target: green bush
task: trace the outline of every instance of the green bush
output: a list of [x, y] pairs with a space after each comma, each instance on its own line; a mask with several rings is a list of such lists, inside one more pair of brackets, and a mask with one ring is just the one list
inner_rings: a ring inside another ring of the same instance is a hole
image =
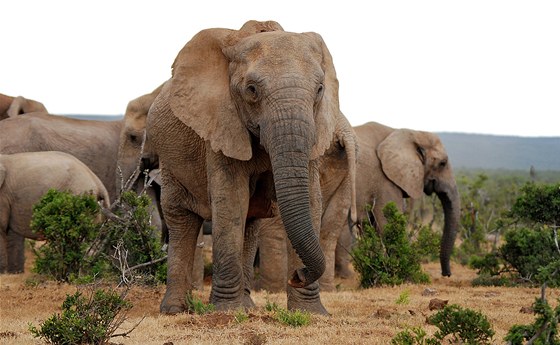
[[421, 270], [418, 255], [411, 244], [406, 232], [407, 218], [398, 211], [394, 203], [390, 202], [383, 209], [387, 222], [381, 237], [371, 225], [365, 224], [362, 235], [358, 239], [356, 245], [352, 250], [353, 264], [360, 277], [360, 285], [364, 288], [380, 285], [398, 285], [406, 282], [417, 283], [424, 283], [429, 282], [429, 276]]
[[113, 335], [114, 331], [120, 326], [125, 319], [126, 312], [131, 309], [132, 304], [114, 291], [106, 291], [101, 289], [97, 289], [88, 297], [83, 296], [81, 292], [77, 291], [74, 295], [68, 295], [62, 306], [62, 314], [55, 314], [41, 324], [40, 329], [30, 324], [29, 328], [34, 337], [41, 338], [49, 343], [57, 345], [76, 344], [106, 344]]
[[428, 322], [438, 328], [433, 337], [427, 338], [426, 332], [420, 328], [407, 329], [398, 333], [392, 340], [390, 344], [397, 345], [439, 345], [445, 340], [449, 341], [453, 344], [462, 344], [479, 345], [490, 344], [495, 333], [492, 328], [487, 318], [479, 312], [453, 304], [444, 306], [444, 308], [428, 318]]
[[528, 340], [533, 339], [533, 344], [538, 345], [560, 345], [560, 338], [558, 334], [558, 324], [560, 317], [560, 304], [554, 309], [549, 305], [545, 299], [541, 298], [537, 298], [533, 305], [533, 309], [537, 317], [534, 323], [530, 325], [513, 325], [504, 339], [508, 344], [515, 345], [520, 345], [524, 344], [524, 340]]
[[[151, 223], [151, 216], [149, 210], [151, 206], [151, 199], [145, 194], [138, 195], [132, 191], [124, 191], [114, 213], [116, 217], [109, 218], [102, 228], [102, 236], [109, 245], [104, 248], [104, 252], [111, 253], [114, 271], [124, 276], [132, 276], [132, 272], [128, 268], [134, 268], [134, 276], [142, 276], [145, 283], [165, 283], [167, 274], [166, 254], [161, 250], [162, 244], [156, 229]], [[151, 264], [142, 266], [147, 263]]]
[[533, 283], [539, 284], [546, 283], [552, 287], [560, 287], [560, 274], [552, 275], [556, 270], [549, 268], [558, 266], [560, 255], [556, 247], [553, 230], [547, 227], [537, 228], [523, 228], [513, 229], [505, 233], [505, 242], [499, 249], [500, 257], [517, 272], [523, 278]]
[[420, 259], [429, 262], [435, 261], [439, 260], [439, 255], [441, 244], [441, 235], [428, 226], [425, 225], [420, 228], [416, 239], [413, 243], [413, 248], [416, 252]]
[[34, 206], [31, 226], [34, 231], [41, 231], [47, 242], [35, 252], [37, 257], [34, 270], [38, 273], [46, 274], [57, 280], [77, 283], [90, 282], [96, 277], [118, 277], [126, 283], [131, 283], [133, 275], [137, 282], [141, 276], [146, 283], [165, 282], [167, 272], [166, 257], [156, 230], [150, 223], [150, 198], [144, 194], [138, 196], [133, 192], [129, 191], [122, 194], [113, 214], [102, 224], [95, 223], [100, 208], [92, 195], [75, 196], [70, 193], [51, 190]]
[[495, 333], [490, 324], [486, 316], [479, 312], [453, 304], [447, 305], [441, 310], [429, 318], [429, 322], [440, 329], [434, 335], [435, 339], [442, 340], [449, 335], [454, 343], [460, 342], [473, 345], [490, 344], [493, 336]]
[[67, 192], [50, 189], [33, 208], [33, 214], [31, 224], [31, 229], [42, 234], [46, 240], [46, 244], [35, 250], [36, 257], [34, 271], [38, 273], [48, 275], [59, 281], [72, 281], [82, 274], [89, 274], [95, 266], [94, 262], [97, 257], [89, 250], [91, 242], [95, 239], [101, 226], [95, 222], [100, 208], [94, 196], [89, 194], [77, 195]]

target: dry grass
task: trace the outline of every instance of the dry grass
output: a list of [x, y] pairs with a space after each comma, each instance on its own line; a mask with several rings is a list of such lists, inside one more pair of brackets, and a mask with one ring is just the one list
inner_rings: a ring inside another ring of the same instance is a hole
[[[365, 344], [389, 344], [392, 337], [408, 326], [420, 326], [431, 335], [436, 329], [426, 323], [426, 316], [433, 314], [428, 308], [429, 301], [433, 298], [448, 300], [450, 304], [456, 304], [482, 312], [488, 317], [496, 332], [494, 339], [496, 344], [503, 344], [503, 337], [514, 323], [533, 323], [534, 315], [519, 312], [522, 307], [529, 307], [540, 293], [539, 289], [490, 287], [472, 287], [469, 282], [477, 275], [472, 271], [456, 264], [452, 267], [454, 276], [444, 279], [439, 276], [439, 264], [431, 263], [423, 266], [433, 279], [430, 285], [409, 285], [359, 290], [355, 281], [340, 282], [340, 292], [322, 293], [323, 303], [332, 315], [328, 317], [313, 316], [310, 325], [297, 328], [282, 325], [273, 319], [264, 309], [267, 301], [276, 303], [283, 308], [286, 304], [286, 295], [257, 292], [252, 294], [258, 308], [248, 313], [249, 320], [239, 323], [234, 320], [235, 313], [213, 313], [205, 315], [186, 315], [167, 316], [159, 314], [159, 304], [164, 292], [164, 287], [150, 288], [134, 287], [127, 296], [134, 306], [123, 326], [123, 331], [130, 328], [145, 317], [136, 329], [126, 338], [113, 338], [113, 343], [120, 344], [164, 345], [195, 344]], [[26, 280], [32, 274], [26, 273], [19, 275], [0, 275], [0, 344], [42, 344], [40, 340], [33, 338], [28, 329], [29, 322], [37, 326], [44, 320], [60, 310], [61, 305], [67, 294], [74, 294], [76, 287], [65, 284], [43, 283], [35, 287], [26, 286]], [[555, 305], [560, 295], [559, 290], [547, 289], [548, 299]], [[410, 294], [409, 304], [396, 304], [399, 295], [406, 291]], [[196, 293], [203, 301], [207, 301], [210, 287], [205, 285], [204, 290]], [[423, 291], [428, 287], [437, 290], [434, 296], [423, 296]]]

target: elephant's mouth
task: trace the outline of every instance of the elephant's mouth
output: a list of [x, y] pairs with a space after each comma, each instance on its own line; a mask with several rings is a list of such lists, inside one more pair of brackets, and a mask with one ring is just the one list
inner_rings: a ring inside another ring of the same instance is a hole
[[432, 195], [434, 192], [436, 188], [436, 181], [434, 180], [429, 180], [424, 184], [424, 188], [423, 190], [426, 195]]

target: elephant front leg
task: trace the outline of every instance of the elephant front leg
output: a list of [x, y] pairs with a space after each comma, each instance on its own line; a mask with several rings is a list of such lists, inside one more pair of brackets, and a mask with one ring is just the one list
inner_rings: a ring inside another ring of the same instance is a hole
[[[288, 284], [287, 289], [287, 305], [289, 310], [293, 310], [297, 309], [325, 315], [329, 315], [321, 301], [319, 291], [319, 282], [315, 281], [304, 288], [294, 288]], [[310, 162], [310, 198], [313, 226], [316, 235], [319, 239], [319, 230], [321, 226], [322, 202], [319, 180], [319, 172], [314, 162]], [[288, 272], [292, 272], [304, 266], [291, 245], [288, 245], [289, 261], [289, 265]]]
[[233, 164], [222, 164], [214, 165], [209, 162], [208, 166], [219, 166], [219, 168], [208, 172], [210, 193], [212, 205], [212, 225], [213, 247], [212, 251], [213, 263], [212, 289], [210, 298], [210, 302], [214, 304], [217, 310], [234, 310], [244, 306], [245, 290], [246, 286], [243, 271], [243, 258], [245, 226], [249, 202], [249, 177], [235, 170]]

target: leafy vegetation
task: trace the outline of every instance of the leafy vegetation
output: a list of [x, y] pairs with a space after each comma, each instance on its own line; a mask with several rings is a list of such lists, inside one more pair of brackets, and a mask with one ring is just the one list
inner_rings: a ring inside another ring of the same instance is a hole
[[35, 271], [49, 276], [56, 280], [79, 283], [84, 282], [92, 282], [94, 278], [111, 277], [120, 279], [122, 283], [130, 284], [134, 276], [138, 282], [141, 276], [145, 282], [161, 282], [166, 280], [166, 258], [155, 228], [151, 225], [149, 209], [151, 201], [146, 194], [138, 195], [130, 191], [123, 193], [114, 213], [109, 212], [109, 218], [103, 223], [98, 221], [100, 209], [93, 196], [87, 194], [78, 196], [62, 191], [51, 190], [34, 206], [31, 226], [34, 231], [39, 232], [45, 237], [47, 243], [36, 250]]
[[76, 196], [69, 192], [58, 191], [51, 188], [33, 208], [33, 214], [31, 224], [31, 228], [34, 232], [39, 233], [46, 239], [47, 245], [42, 246], [35, 251], [36, 257], [34, 271], [50, 276], [59, 281], [74, 281], [79, 275], [93, 273], [96, 266], [95, 262], [100, 256], [90, 251], [90, 245], [96, 238], [101, 224], [96, 223], [96, 218], [99, 213], [99, 207], [93, 195], [85, 194]]
[[273, 313], [275, 319], [282, 324], [287, 325], [293, 327], [299, 327], [308, 325], [311, 321], [311, 316], [309, 312], [305, 312], [300, 310], [289, 311], [285, 309], [280, 307], [274, 302], [267, 301], [265, 306], [265, 310]]
[[[41, 324], [39, 329], [30, 323], [29, 330], [34, 336], [55, 345], [78, 344], [106, 344], [113, 335], [116, 330], [125, 320], [127, 311], [132, 308], [132, 304], [124, 299], [124, 297], [113, 290], [96, 289], [88, 296], [84, 296], [82, 292], [78, 291], [73, 295], [68, 295], [62, 306], [62, 314], [55, 314]], [[127, 335], [131, 331], [119, 335], [121, 336]]]
[[442, 341], [446, 340], [453, 344], [466, 344], [479, 345], [490, 344], [495, 333], [490, 324], [486, 316], [479, 312], [453, 304], [444, 306], [444, 308], [428, 318], [428, 322], [438, 328], [433, 337], [426, 338], [427, 334], [423, 329], [417, 327], [399, 332], [392, 340], [391, 344], [398, 345], [435, 345], [442, 344]]
[[387, 222], [382, 234], [378, 234], [374, 227], [369, 224], [365, 224], [362, 235], [358, 239], [356, 245], [352, 250], [353, 264], [360, 277], [360, 287], [367, 288], [378, 285], [397, 285], [407, 282], [418, 283], [429, 282], [429, 277], [421, 268], [418, 255], [411, 243], [407, 234], [407, 221], [405, 216], [397, 210], [395, 203], [390, 202], [383, 209]]
[[558, 324], [560, 317], [560, 303], [554, 310], [547, 302], [543, 294], [541, 297], [536, 299], [533, 305], [533, 311], [537, 316], [535, 322], [530, 325], [513, 325], [504, 339], [511, 345], [520, 345], [524, 344], [524, 340], [532, 341], [532, 344], [539, 345], [560, 345], [560, 338], [558, 334]]

